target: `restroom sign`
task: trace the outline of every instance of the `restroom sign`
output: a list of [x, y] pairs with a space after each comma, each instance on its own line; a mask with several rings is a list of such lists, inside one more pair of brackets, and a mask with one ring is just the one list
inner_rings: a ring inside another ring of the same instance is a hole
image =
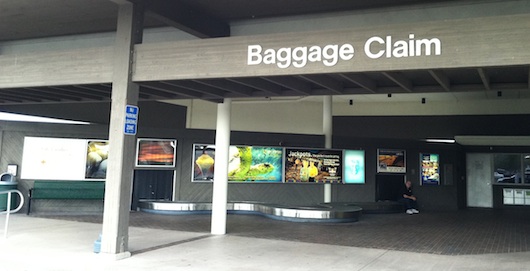
[[124, 133], [128, 135], [136, 135], [137, 130], [138, 112], [138, 107], [136, 106], [130, 105], [126, 105], [125, 124], [124, 129]]

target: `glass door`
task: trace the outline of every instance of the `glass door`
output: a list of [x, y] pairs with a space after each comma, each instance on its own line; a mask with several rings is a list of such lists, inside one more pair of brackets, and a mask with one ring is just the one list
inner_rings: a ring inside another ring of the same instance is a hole
[[473, 153], [468, 153], [466, 156], [467, 192], [467, 203], [468, 207], [479, 207], [492, 208], [493, 206], [492, 181], [493, 177], [491, 173], [493, 172], [492, 164], [493, 154]]

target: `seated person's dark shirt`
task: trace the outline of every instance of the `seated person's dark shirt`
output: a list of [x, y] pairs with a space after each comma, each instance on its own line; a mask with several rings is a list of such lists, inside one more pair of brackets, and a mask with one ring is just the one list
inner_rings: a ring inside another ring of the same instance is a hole
[[397, 200], [403, 199], [404, 198], [403, 195], [405, 194], [409, 196], [410, 196], [414, 195], [412, 193], [412, 186], [411, 188], [407, 188], [405, 184], [403, 184], [399, 192]]

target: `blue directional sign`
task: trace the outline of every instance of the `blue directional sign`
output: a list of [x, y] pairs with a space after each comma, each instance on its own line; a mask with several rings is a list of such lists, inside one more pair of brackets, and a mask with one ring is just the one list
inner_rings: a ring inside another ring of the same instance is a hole
[[125, 120], [124, 133], [130, 135], [136, 135], [137, 130], [138, 112], [138, 107], [136, 106], [130, 105], [126, 105], [126, 111]]

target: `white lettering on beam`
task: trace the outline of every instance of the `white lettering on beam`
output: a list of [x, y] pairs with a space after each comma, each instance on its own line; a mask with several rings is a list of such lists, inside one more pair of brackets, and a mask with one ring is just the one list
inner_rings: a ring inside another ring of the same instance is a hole
[[441, 55], [442, 50], [441, 47], [441, 42], [438, 38], [426, 39], [416, 39], [414, 34], [409, 34], [409, 40], [401, 40], [393, 41], [392, 36], [388, 36], [384, 39], [380, 37], [376, 36], [369, 38], [366, 42], [364, 48], [365, 53], [369, 58], [374, 59], [380, 58], [384, 55], [388, 58], [398, 58], [420, 56], [431, 56], [434, 50], [434, 55]]
[[[322, 47], [315, 45], [311, 46], [289, 47], [283, 47], [278, 49], [270, 48], [264, 48], [259, 44], [248, 45], [247, 58], [247, 65], [275, 65], [282, 69], [291, 67], [302, 68], [311, 63], [321, 63], [325, 66], [330, 67], [335, 65], [340, 61], [348, 61], [353, 59], [355, 55], [355, 50], [352, 44], [346, 43], [341, 45], [335, 44], [329, 44]], [[367, 57], [371, 59], [378, 59], [383, 57], [390, 58], [401, 58], [425, 56], [438, 56], [442, 54], [442, 44], [439, 38], [421, 39], [416, 39], [415, 34], [412, 33], [408, 35], [408, 39], [402, 40], [395, 39], [391, 36], [382, 37], [378, 36], [369, 37], [364, 44], [364, 52]]]
[[264, 50], [261, 45], [248, 45], [248, 52], [247, 65], [271, 64], [275, 64], [280, 68], [287, 68], [291, 66], [298, 68], [302, 68], [307, 65], [308, 62], [322, 62], [324, 65], [329, 67], [337, 64], [339, 60], [351, 60], [354, 56], [354, 47], [350, 44], [337, 45], [333, 44], [322, 47], [318, 46], [304, 47], [298, 47], [292, 48], [288, 47], [280, 48], [277, 50], [269, 48]]

